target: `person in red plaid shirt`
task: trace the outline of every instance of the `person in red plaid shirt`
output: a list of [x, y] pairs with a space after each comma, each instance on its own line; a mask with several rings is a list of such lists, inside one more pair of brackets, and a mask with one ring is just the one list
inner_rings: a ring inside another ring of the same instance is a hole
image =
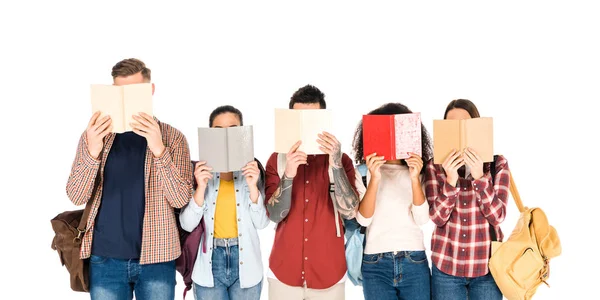
[[[507, 160], [499, 154], [495, 160], [495, 174], [490, 174], [491, 163], [485, 163], [472, 148], [464, 151], [453, 151], [441, 165], [434, 164], [432, 159], [427, 165], [425, 175], [425, 192], [430, 207], [429, 215], [436, 226], [432, 236], [431, 246], [432, 258], [432, 299], [468, 299], [472, 300], [483, 299], [487, 300], [502, 299], [502, 295], [488, 269], [488, 264], [492, 240], [502, 241], [503, 235], [499, 225], [505, 218], [509, 187], [509, 170]], [[460, 99], [451, 101], [446, 109], [444, 119], [463, 119], [476, 118], [480, 116], [476, 106], [469, 100]]]

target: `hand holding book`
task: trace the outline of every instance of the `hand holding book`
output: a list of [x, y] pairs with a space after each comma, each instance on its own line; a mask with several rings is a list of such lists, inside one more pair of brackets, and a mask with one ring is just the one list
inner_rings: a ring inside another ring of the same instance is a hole
[[471, 148], [466, 148], [462, 155], [462, 156], [465, 163], [470, 169], [470, 173], [474, 180], [478, 180], [480, 178], [484, 175], [483, 169], [483, 165], [484, 163], [480, 156]]
[[371, 154], [366, 156], [366, 164], [370, 174], [371, 180], [375, 180], [376, 181], [380, 179], [381, 177], [380, 167], [384, 164], [385, 164], [386, 160], [384, 160], [384, 156], [377, 156], [377, 153], [373, 153]]
[[442, 166], [446, 174], [446, 179], [447, 183], [454, 187], [455, 187], [459, 177], [458, 172], [459, 168], [465, 165], [465, 163], [461, 152], [460, 152], [455, 149], [454, 148], [442, 164]]
[[88, 151], [91, 156], [97, 160], [103, 148], [103, 140], [105, 136], [112, 132], [112, 119], [108, 114], [100, 119], [101, 111], [96, 111], [92, 116], [88, 124], [86, 131], [86, 136]]
[[259, 192], [257, 185], [258, 181], [260, 177], [260, 171], [258, 165], [256, 161], [251, 161], [246, 166], [242, 168], [242, 173], [245, 177], [250, 193], [250, 198], [252, 202], [256, 204], [258, 200]]
[[288, 178], [293, 178], [296, 176], [298, 165], [307, 163], [307, 154], [301, 151], [298, 151], [298, 149], [302, 143], [302, 141], [298, 141], [291, 147], [289, 151], [286, 155], [286, 166], [284, 175]]
[[129, 124], [134, 132], [135, 133], [146, 138], [148, 146], [151, 151], [155, 157], [160, 157], [163, 153], [165, 151], [165, 147], [162, 140], [162, 136], [160, 126], [156, 120], [151, 116], [143, 112], [140, 112], [139, 115], [133, 115], [132, 117], [134, 121]]
[[329, 165], [335, 168], [342, 168], [341, 144], [334, 135], [324, 131], [324, 132], [318, 135], [319, 139], [317, 139], [318, 144], [320, 145], [319, 149], [325, 153], [329, 155]]
[[207, 187], [208, 181], [214, 177], [211, 172], [212, 168], [206, 165], [206, 161], [200, 161], [195, 165], [194, 175], [197, 185], [196, 191], [193, 196], [195, 201], [198, 206], [202, 206], [204, 202], [204, 195]]

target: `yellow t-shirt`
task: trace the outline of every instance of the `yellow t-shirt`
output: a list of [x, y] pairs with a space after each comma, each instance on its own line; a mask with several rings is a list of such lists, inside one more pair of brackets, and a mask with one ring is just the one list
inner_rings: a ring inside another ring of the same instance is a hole
[[214, 234], [215, 238], [235, 238], [238, 234], [236, 210], [236, 199], [234, 181], [230, 181], [220, 180], [219, 190], [217, 195], [214, 222]]

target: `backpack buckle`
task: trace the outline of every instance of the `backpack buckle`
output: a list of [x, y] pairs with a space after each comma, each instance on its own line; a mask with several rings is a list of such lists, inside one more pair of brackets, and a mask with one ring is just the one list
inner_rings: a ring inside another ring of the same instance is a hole
[[76, 230], [78, 231], [78, 235], [74, 238], [73, 242], [80, 242], [82, 238], [83, 234], [85, 234], [86, 230], [80, 230], [77, 228]]

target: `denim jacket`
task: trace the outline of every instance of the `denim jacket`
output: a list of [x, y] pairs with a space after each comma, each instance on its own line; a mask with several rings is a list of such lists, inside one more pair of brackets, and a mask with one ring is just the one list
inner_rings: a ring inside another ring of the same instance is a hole
[[[258, 185], [260, 191], [258, 200], [256, 204], [250, 200], [250, 192], [246, 180], [241, 171], [233, 172], [238, 222], [239, 262], [239, 278], [241, 288], [251, 288], [263, 280], [263, 270], [260, 245], [257, 229], [262, 229], [268, 226], [269, 222], [264, 201], [264, 183], [260, 179]], [[214, 218], [220, 178], [219, 173], [213, 173], [213, 178], [208, 183], [205, 194], [205, 201], [201, 207], [192, 199], [182, 212], [180, 218], [181, 225], [184, 230], [191, 232], [203, 218], [206, 226], [206, 241], [207, 253], [199, 251], [192, 274], [192, 279], [196, 284], [206, 287], [214, 287], [214, 282], [211, 262], [213, 249], [214, 227]]]

